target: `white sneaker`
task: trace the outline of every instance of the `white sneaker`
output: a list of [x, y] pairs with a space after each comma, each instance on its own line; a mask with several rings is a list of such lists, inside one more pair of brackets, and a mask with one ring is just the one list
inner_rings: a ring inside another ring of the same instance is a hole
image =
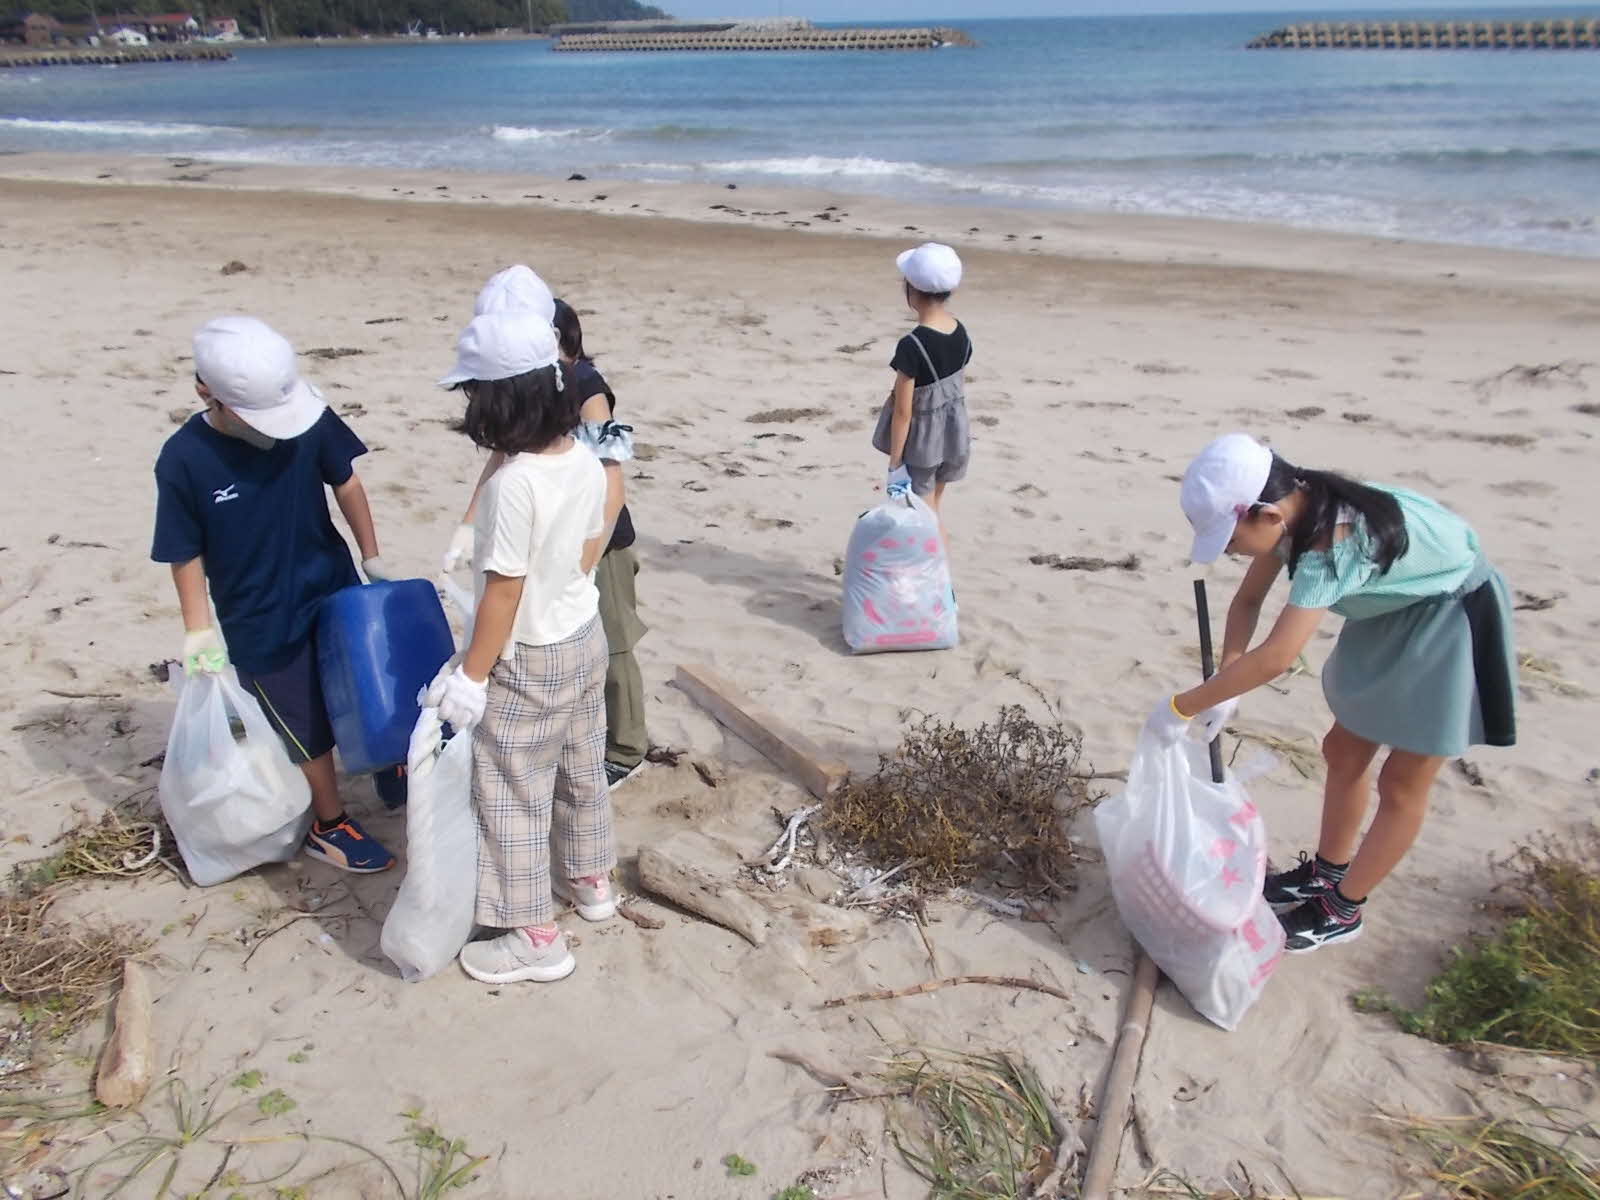
[[553, 895], [572, 904], [585, 921], [598, 922], [607, 920], [615, 915], [617, 906], [614, 891], [607, 876], [603, 875], [567, 882], [553, 875], [551, 882]]
[[468, 943], [460, 952], [458, 958], [463, 970], [471, 977], [483, 983], [500, 984], [526, 981], [553, 982], [572, 974], [576, 964], [563, 935], [557, 932], [552, 940], [541, 944], [522, 928], [510, 930], [495, 939]]

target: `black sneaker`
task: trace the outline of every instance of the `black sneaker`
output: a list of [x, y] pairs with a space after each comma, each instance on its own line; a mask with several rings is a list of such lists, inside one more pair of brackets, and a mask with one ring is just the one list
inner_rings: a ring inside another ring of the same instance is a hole
[[1311, 952], [1336, 941], [1354, 941], [1362, 932], [1363, 919], [1359, 911], [1347, 921], [1339, 917], [1327, 899], [1319, 897], [1308, 900], [1297, 907], [1280, 915], [1279, 920], [1287, 935], [1286, 950], [1291, 953]]
[[1292, 906], [1328, 893], [1335, 883], [1318, 873], [1316, 861], [1302, 852], [1299, 856], [1299, 864], [1290, 870], [1268, 874], [1264, 881], [1263, 896], [1269, 905], [1276, 907]]
[[639, 773], [645, 765], [643, 761], [629, 767], [606, 760], [604, 764], [609, 789], [615, 789]]
[[372, 775], [376, 793], [386, 810], [393, 811], [405, 806], [407, 802], [408, 782], [405, 765], [401, 765], [384, 769]]

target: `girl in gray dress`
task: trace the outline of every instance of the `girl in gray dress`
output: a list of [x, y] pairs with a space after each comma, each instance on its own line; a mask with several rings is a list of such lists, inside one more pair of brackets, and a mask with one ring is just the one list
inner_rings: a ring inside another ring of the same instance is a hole
[[882, 410], [873, 438], [873, 446], [890, 457], [886, 491], [891, 497], [911, 489], [939, 515], [946, 485], [965, 477], [970, 455], [970, 433], [964, 391], [964, 371], [973, 351], [966, 329], [944, 306], [962, 278], [962, 265], [955, 251], [946, 245], [928, 243], [898, 255], [897, 262], [903, 277], [906, 302], [919, 319], [917, 327], [900, 339], [891, 365], [895, 372], [894, 387]]
[[[1196, 532], [1191, 558], [1208, 564], [1225, 551], [1253, 559], [1229, 609], [1220, 668], [1208, 683], [1160, 702], [1145, 727], [1163, 741], [1181, 739], [1193, 716], [1209, 740], [1226, 724], [1242, 694], [1276, 678], [1292, 666], [1329, 610], [1345, 619], [1338, 641], [1322, 672], [1323, 691], [1336, 722], [1323, 741], [1327, 770], [1318, 852], [1292, 869], [1267, 876], [1264, 894], [1281, 912], [1291, 953], [1359, 936], [1365, 899], [1407, 853], [1423, 823], [1432, 784], [1443, 763], [1474, 745], [1508, 746], [1515, 743], [1515, 657], [1511, 635], [1511, 609], [1504, 580], [1483, 556], [1476, 534], [1464, 520], [1427, 497], [1396, 487], [1364, 484], [1334, 473], [1297, 468], [1243, 433], [1217, 438], [1190, 466], [1182, 481], [1182, 506]], [[1285, 567], [1290, 579], [1289, 601], [1266, 639], [1250, 648], [1265, 596]], [[1383, 746], [1391, 748], [1377, 776], [1378, 812], [1358, 848], [1357, 838], [1371, 799], [1370, 767]]]

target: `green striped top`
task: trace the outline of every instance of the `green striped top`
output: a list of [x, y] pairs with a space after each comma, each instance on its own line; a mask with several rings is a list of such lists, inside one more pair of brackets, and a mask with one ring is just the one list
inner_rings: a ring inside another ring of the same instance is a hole
[[1433, 500], [1402, 488], [1371, 484], [1395, 497], [1402, 511], [1409, 540], [1408, 550], [1381, 575], [1372, 557], [1364, 520], [1356, 513], [1348, 535], [1325, 550], [1309, 550], [1301, 556], [1290, 584], [1289, 605], [1310, 609], [1327, 608], [1348, 619], [1357, 620], [1386, 615], [1422, 599], [1454, 593], [1466, 581], [1481, 555], [1477, 536], [1464, 520]]

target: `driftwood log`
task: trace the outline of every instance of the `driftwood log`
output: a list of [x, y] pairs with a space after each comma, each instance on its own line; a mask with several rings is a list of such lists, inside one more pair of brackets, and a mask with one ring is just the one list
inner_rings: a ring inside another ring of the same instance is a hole
[[736, 933], [757, 947], [765, 944], [769, 925], [769, 912], [727, 876], [729, 855], [718, 853], [714, 843], [702, 835], [684, 831], [658, 846], [641, 848], [638, 859], [639, 880], [642, 888]]
[[154, 1078], [155, 1060], [152, 1025], [152, 998], [146, 969], [131, 960], [124, 960], [121, 989], [115, 1005], [113, 1031], [100, 1056], [95, 1079], [95, 1097], [107, 1107], [122, 1108], [134, 1106], [142, 1099]]
[[848, 774], [848, 768], [805, 735], [756, 702], [721, 675], [707, 667], [693, 664], [679, 666], [674, 683], [719, 723], [745, 740], [819, 799], [825, 799], [841, 786]]

